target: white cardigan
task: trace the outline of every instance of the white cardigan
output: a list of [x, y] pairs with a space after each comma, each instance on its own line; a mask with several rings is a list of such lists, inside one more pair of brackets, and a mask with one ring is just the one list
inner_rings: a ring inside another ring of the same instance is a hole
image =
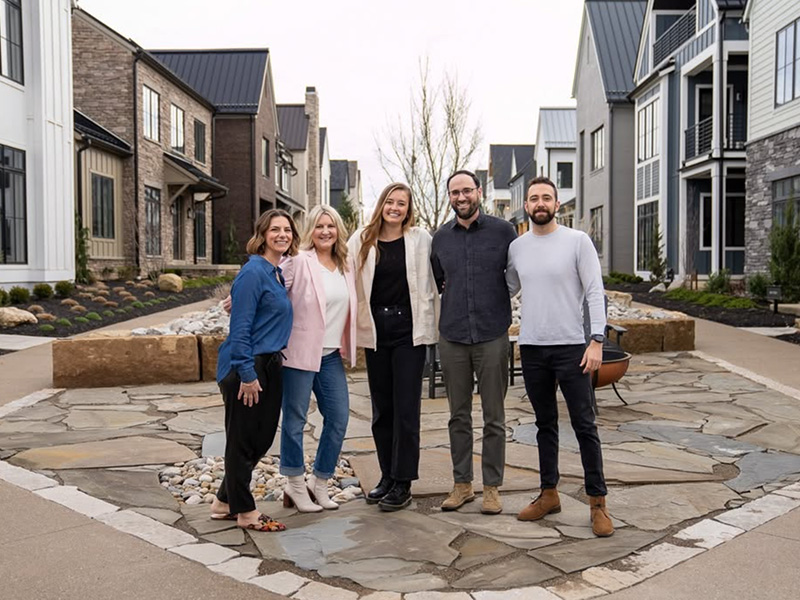
[[[404, 233], [406, 271], [410, 295], [413, 327], [412, 332], [414, 346], [434, 344], [438, 341], [439, 296], [437, 292], [430, 260], [432, 238], [423, 228], [413, 227]], [[349, 252], [356, 264], [356, 290], [358, 302], [356, 339], [358, 346], [371, 349], [376, 349], [376, 330], [370, 304], [376, 261], [376, 252], [374, 248], [370, 250], [363, 268], [359, 269], [362, 227], [352, 234], [348, 242]]]

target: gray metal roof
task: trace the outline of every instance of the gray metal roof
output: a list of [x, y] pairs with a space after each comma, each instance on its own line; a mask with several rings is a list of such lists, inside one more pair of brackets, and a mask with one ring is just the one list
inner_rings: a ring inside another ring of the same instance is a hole
[[731, 10], [742, 9], [746, 7], [747, 1], [745, 0], [716, 0], [716, 3], [720, 9], [725, 10]]
[[349, 191], [349, 186], [348, 178], [349, 172], [349, 166], [347, 160], [331, 160], [330, 163], [331, 170], [330, 189], [334, 190]]
[[74, 110], [74, 129], [79, 133], [106, 148], [119, 154], [126, 155], [132, 155], [132, 150], [131, 145], [126, 141], [77, 110]]
[[348, 173], [349, 187], [352, 188], [356, 185], [357, 182], [359, 169], [358, 168], [358, 161], [348, 161]]
[[625, 100], [634, 87], [634, 71], [638, 48], [647, 2], [639, 0], [586, 0], [586, 9], [593, 35], [607, 100], [611, 102]]
[[512, 171], [512, 161], [516, 166], [517, 171], [526, 164], [534, 157], [535, 145], [490, 145], [490, 172], [493, 179], [495, 188], [503, 189], [508, 188], [508, 183], [516, 173]]
[[327, 127], [320, 127], [319, 132], [319, 149], [320, 157], [319, 156], [320, 163], [324, 158], [324, 154], [327, 135]]
[[305, 105], [277, 105], [277, 110], [280, 134], [281, 139], [290, 150], [304, 151], [307, 146], [309, 119], [305, 112]]
[[232, 50], [157, 50], [149, 52], [182, 80], [213, 104], [219, 113], [235, 113], [254, 114], [258, 112], [268, 55], [268, 49]]
[[577, 133], [576, 118], [576, 108], [540, 108], [537, 141], [541, 148], [576, 148]]

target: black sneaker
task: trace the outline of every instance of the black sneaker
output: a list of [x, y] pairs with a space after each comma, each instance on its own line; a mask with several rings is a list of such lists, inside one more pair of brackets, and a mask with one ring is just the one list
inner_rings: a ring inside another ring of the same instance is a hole
[[389, 493], [385, 495], [379, 503], [379, 508], [384, 511], [397, 511], [407, 507], [410, 503], [412, 498], [410, 490], [411, 484], [409, 481], [397, 481], [394, 485]]
[[394, 485], [394, 480], [388, 477], [382, 476], [377, 486], [367, 494], [366, 499], [367, 504], [376, 504], [382, 500], [390, 491]]

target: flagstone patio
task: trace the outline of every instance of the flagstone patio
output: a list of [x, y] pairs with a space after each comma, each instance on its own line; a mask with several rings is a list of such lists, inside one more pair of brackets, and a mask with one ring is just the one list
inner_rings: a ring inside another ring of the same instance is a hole
[[[694, 555], [680, 530], [691, 525], [705, 532], [702, 519], [741, 505], [800, 477], [800, 402], [688, 353], [637, 355], [618, 388], [627, 406], [609, 389], [598, 390], [599, 423], [609, 490], [608, 504], [618, 531], [611, 539], [592, 536], [577, 444], [562, 403], [560, 468], [562, 512], [534, 523], [518, 522], [515, 516], [538, 492], [538, 459], [535, 418], [522, 384], [510, 388], [506, 402], [507, 452], [502, 515], [480, 515], [480, 498], [456, 512], [442, 513], [437, 507], [452, 485], [446, 398], [423, 399], [420, 480], [413, 485], [415, 501], [408, 510], [388, 514], [365, 504], [355, 486], [368, 490], [380, 476], [370, 432], [371, 406], [364, 372], [350, 374], [351, 417], [342, 455], [356, 475], [340, 472], [336, 479], [352, 499], [334, 512], [303, 514], [281, 507], [282, 479], [277, 473], [279, 434], [260, 470], [266, 481], [254, 480], [275, 501], [259, 502], [261, 510], [286, 522], [287, 530], [279, 534], [245, 533], [229, 521], [209, 520], [207, 504], [222, 475], [215, 460], [224, 448], [222, 400], [215, 386], [209, 383], [60, 391], [0, 419], [0, 457], [12, 464], [61, 480], [66, 494], [76, 489], [125, 509], [108, 520], [135, 531], [145, 516], [172, 527], [178, 536], [188, 533], [258, 560], [266, 583], [273, 573], [288, 572], [366, 595], [374, 591], [410, 594], [427, 591], [497, 590], [544, 584], [570, 595], [589, 587], [579, 573], [590, 568], [585, 579], [597, 584], [617, 565], [637, 564], [649, 553], [671, 552], [670, 556]], [[476, 491], [480, 491], [481, 414], [478, 400], [473, 411]], [[322, 420], [312, 402], [305, 442], [306, 454], [314, 454]], [[197, 466], [196, 494], [181, 493], [189, 484], [184, 469]], [[710, 536], [723, 540], [735, 528], [717, 523]]]

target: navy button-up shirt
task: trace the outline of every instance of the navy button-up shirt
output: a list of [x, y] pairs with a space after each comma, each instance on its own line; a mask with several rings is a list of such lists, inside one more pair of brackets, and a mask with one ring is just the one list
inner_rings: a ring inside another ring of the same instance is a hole
[[451, 342], [473, 344], [494, 340], [506, 332], [511, 323], [511, 308], [505, 273], [509, 245], [517, 237], [514, 228], [508, 221], [481, 213], [468, 229], [461, 226], [455, 218], [441, 226], [432, 239], [431, 263], [438, 288], [442, 295], [439, 329], [442, 337]]

